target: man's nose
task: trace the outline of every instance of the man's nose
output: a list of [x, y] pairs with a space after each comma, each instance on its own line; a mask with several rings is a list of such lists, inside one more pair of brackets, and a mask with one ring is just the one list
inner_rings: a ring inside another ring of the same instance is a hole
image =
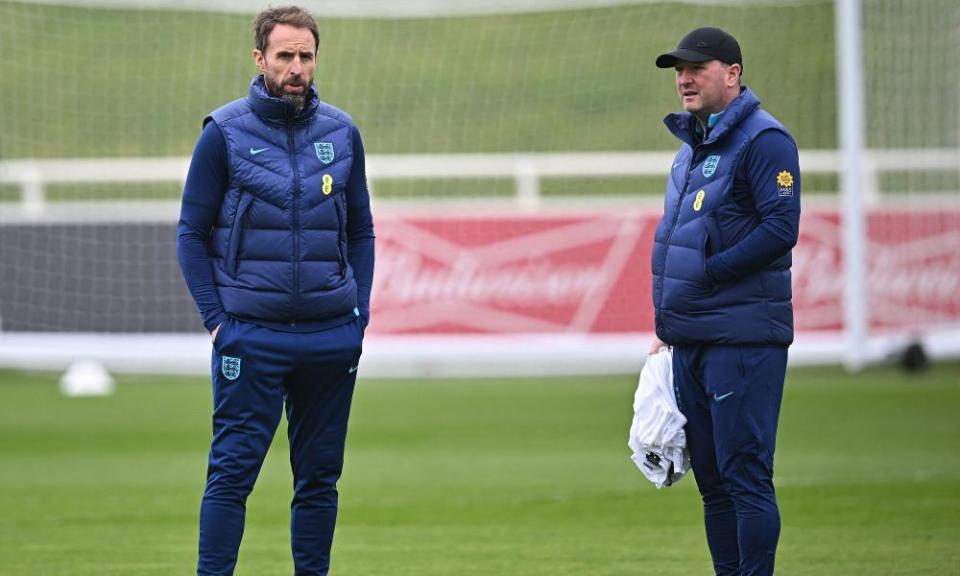
[[302, 73], [303, 69], [302, 63], [299, 57], [295, 57], [291, 65], [290, 72], [295, 75], [299, 75]]

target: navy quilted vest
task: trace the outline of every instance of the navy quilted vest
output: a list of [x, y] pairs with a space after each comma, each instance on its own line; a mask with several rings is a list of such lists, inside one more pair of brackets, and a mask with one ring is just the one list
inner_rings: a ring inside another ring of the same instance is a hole
[[229, 163], [229, 183], [210, 243], [215, 280], [223, 306], [229, 315], [268, 326], [324, 329], [356, 317], [357, 287], [347, 260], [345, 187], [351, 171], [354, 129], [352, 119], [339, 109], [319, 101], [314, 87], [306, 105], [300, 112], [267, 93], [260, 75], [252, 81], [248, 96], [229, 103], [211, 113], [204, 122], [215, 121], [225, 138]]
[[705, 142], [699, 143], [690, 139], [691, 114], [670, 114], [663, 120], [668, 128], [685, 143], [676, 156], [668, 179], [663, 216], [656, 231], [652, 256], [653, 294], [656, 332], [660, 339], [671, 344], [720, 344], [789, 345], [793, 339], [793, 321], [790, 265], [792, 256], [788, 253], [759, 271], [734, 281], [716, 285], [705, 277], [705, 258], [730, 247], [731, 233], [720, 226], [731, 212], [731, 192], [737, 171], [752, 140], [765, 130], [778, 130], [790, 135], [777, 120], [760, 108], [760, 102], [747, 88], [727, 108]]

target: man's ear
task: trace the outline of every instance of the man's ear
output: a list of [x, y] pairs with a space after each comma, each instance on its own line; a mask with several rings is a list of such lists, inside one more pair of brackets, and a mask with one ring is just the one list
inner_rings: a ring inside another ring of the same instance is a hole
[[735, 63], [729, 66], [728, 70], [731, 74], [736, 84], [740, 84], [740, 79], [742, 75], [742, 65]]
[[252, 53], [253, 59], [256, 66], [261, 72], [265, 72], [265, 56], [260, 50], [255, 48]]

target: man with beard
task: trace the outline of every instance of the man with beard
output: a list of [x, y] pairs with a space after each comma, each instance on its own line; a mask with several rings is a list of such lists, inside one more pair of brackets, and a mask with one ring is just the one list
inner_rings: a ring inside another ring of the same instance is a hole
[[337, 509], [336, 483], [341, 473], [348, 417], [365, 328], [369, 320], [374, 261], [374, 234], [365, 175], [364, 150], [358, 130], [349, 115], [319, 100], [313, 81], [318, 52], [318, 28], [312, 16], [300, 7], [269, 8], [256, 16], [253, 60], [260, 72], [251, 83], [248, 95], [207, 115], [186, 179], [178, 231], [178, 256], [183, 275], [213, 341], [213, 437], [200, 516], [198, 575], [232, 575], [244, 527], [245, 506], [281, 416], [286, 411], [294, 489], [291, 513], [292, 548], [296, 574], [327, 575]]

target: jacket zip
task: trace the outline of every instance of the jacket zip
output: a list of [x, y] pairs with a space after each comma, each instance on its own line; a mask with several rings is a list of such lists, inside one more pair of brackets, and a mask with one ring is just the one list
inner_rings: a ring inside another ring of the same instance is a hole
[[292, 208], [293, 240], [294, 247], [293, 252], [293, 309], [290, 321], [290, 326], [295, 328], [298, 314], [300, 290], [299, 279], [300, 257], [300, 226], [299, 203], [301, 192], [301, 182], [294, 144], [294, 124], [292, 120], [287, 123], [288, 139], [287, 137], [288, 150], [294, 175], [295, 183]]

